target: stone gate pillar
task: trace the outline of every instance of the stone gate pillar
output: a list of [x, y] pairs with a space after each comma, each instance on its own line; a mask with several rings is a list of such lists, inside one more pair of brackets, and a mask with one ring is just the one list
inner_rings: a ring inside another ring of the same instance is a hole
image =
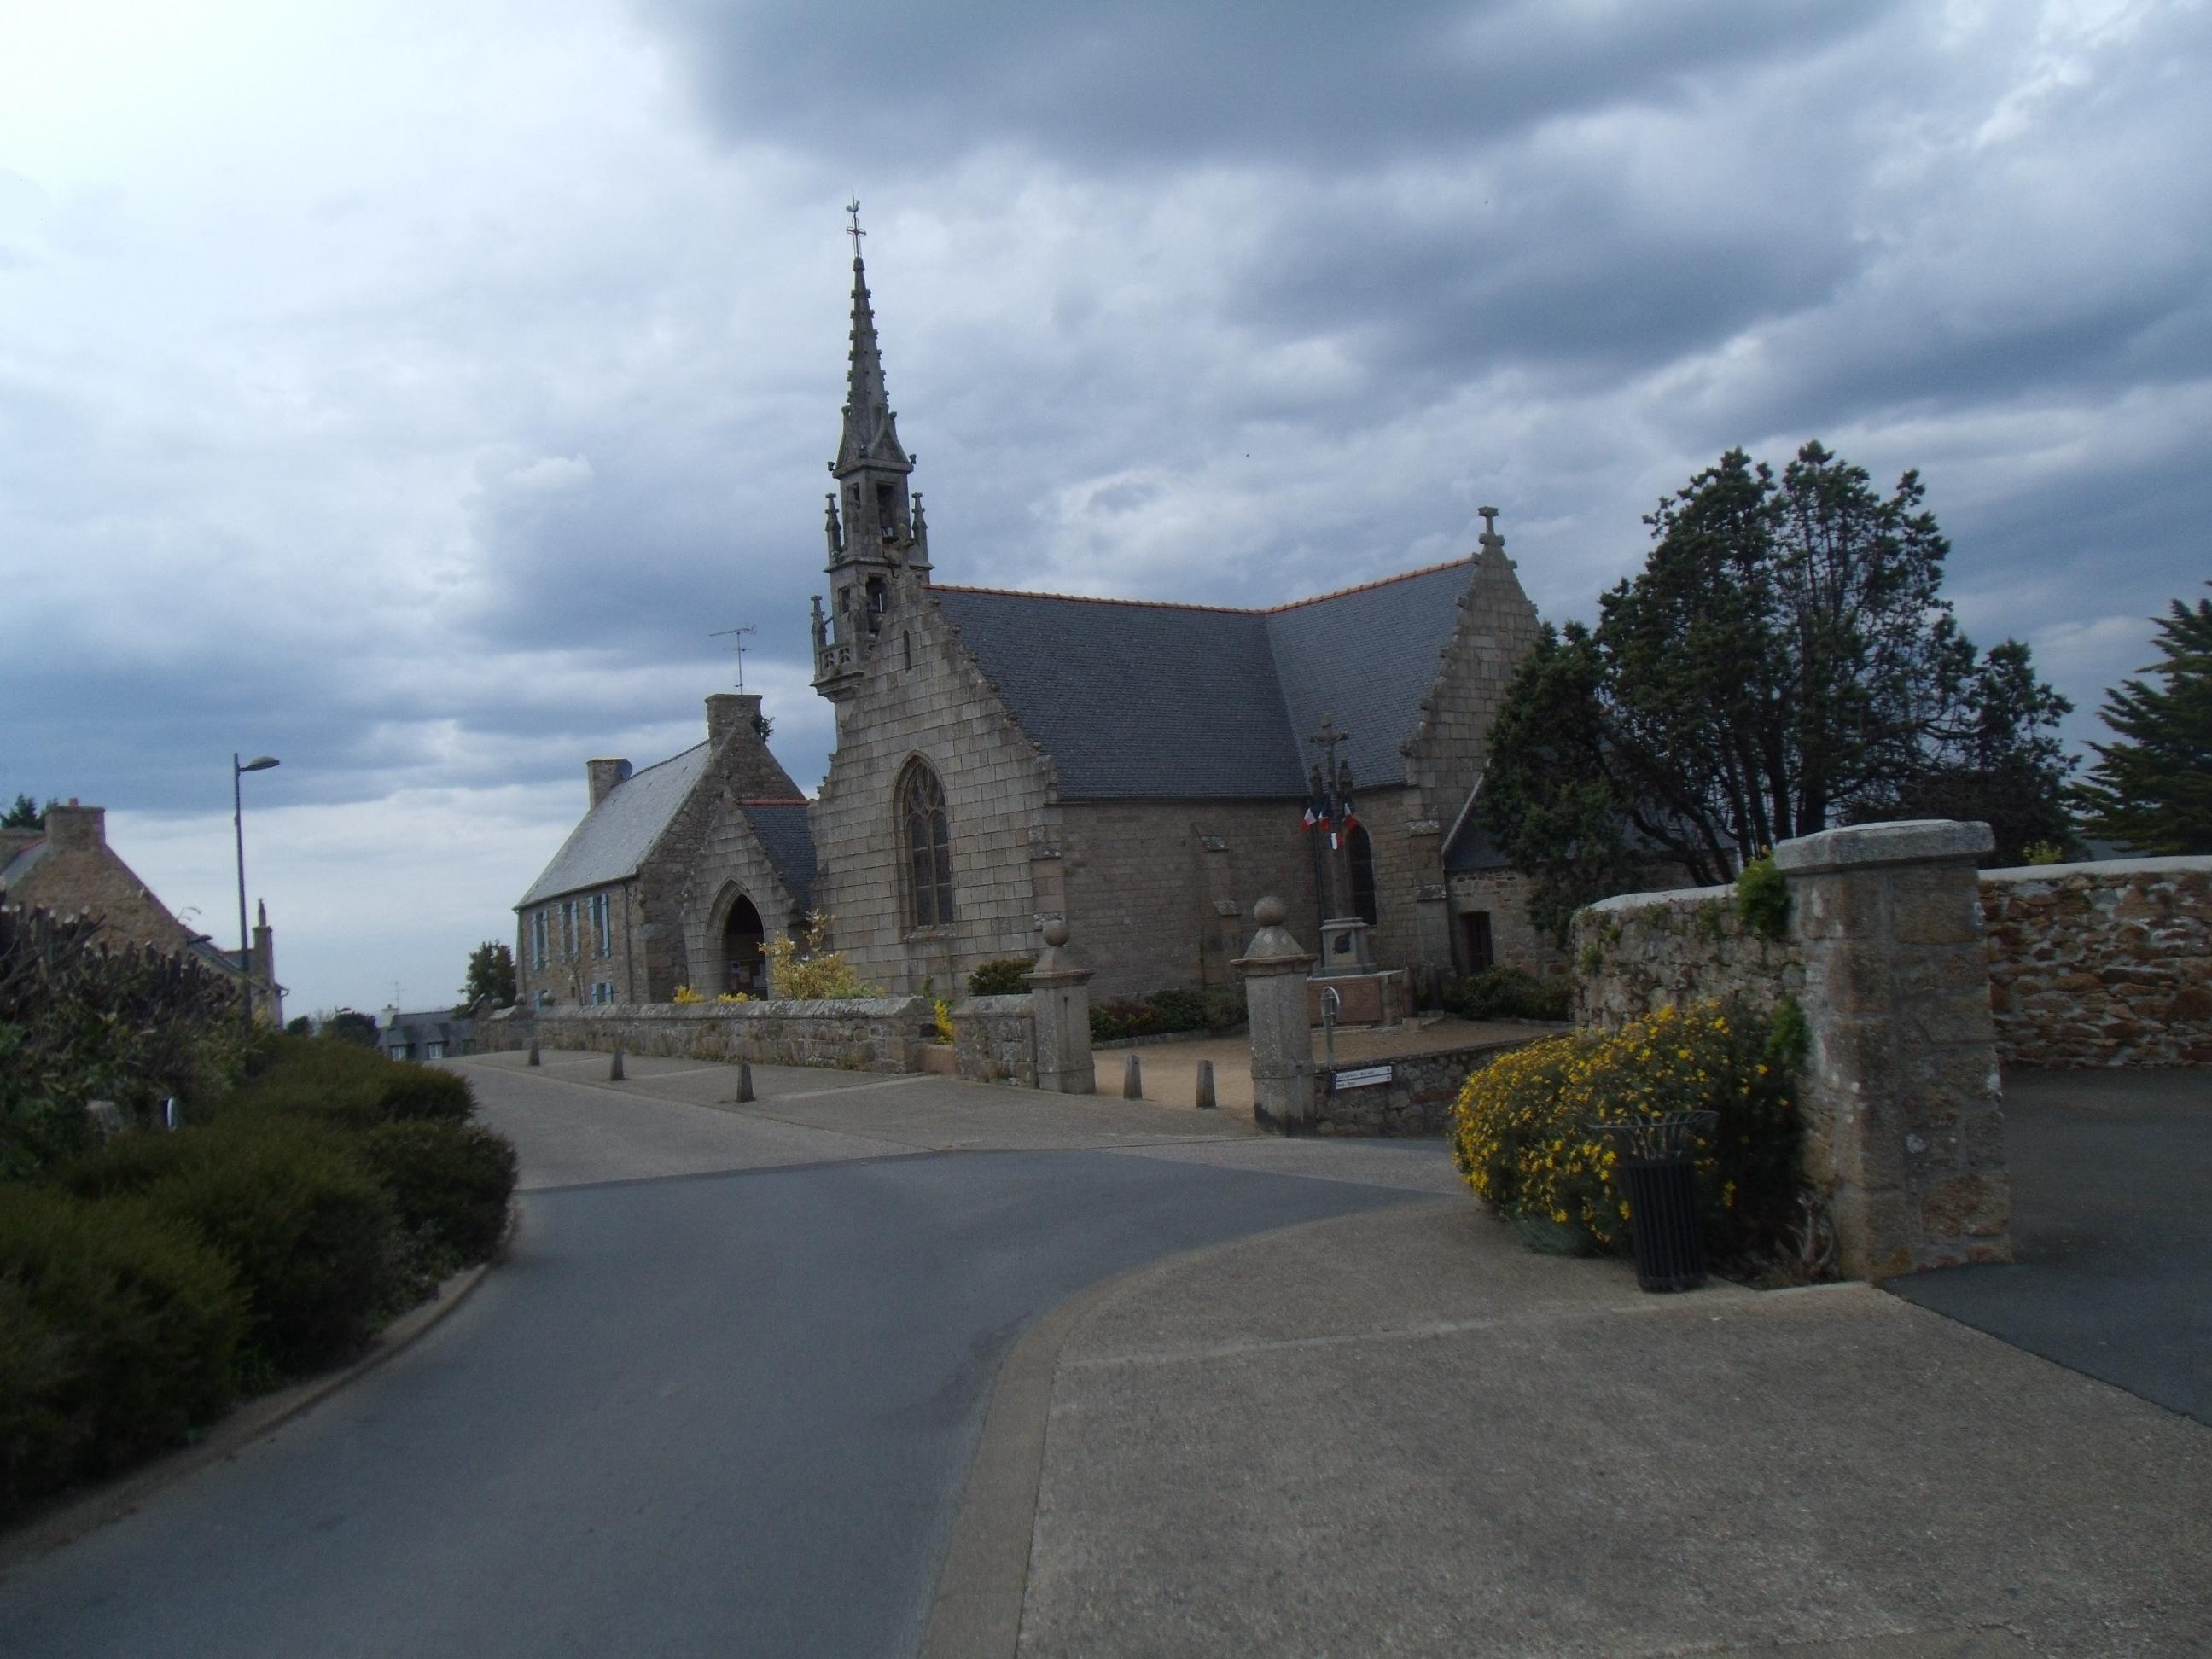
[[1078, 967], [1064, 951], [1070, 934], [1065, 921], [1056, 917], [1043, 924], [1045, 947], [1028, 975], [1034, 1012], [1037, 1088], [1043, 1091], [1085, 1095], [1096, 1092], [1087, 986], [1094, 970]]
[[1312, 1042], [1308, 1014], [1308, 971], [1314, 960], [1282, 925], [1288, 911], [1282, 899], [1270, 896], [1259, 900], [1253, 913], [1260, 926], [1243, 956], [1234, 963], [1243, 977], [1248, 1008], [1255, 1121], [1263, 1127], [1285, 1135], [1310, 1132], [1314, 1120]]
[[1987, 824], [1932, 820], [1873, 824], [1826, 831], [1779, 844], [1773, 855], [1790, 892], [1792, 927], [1804, 951], [1803, 1010], [1812, 1035], [1803, 1093], [1806, 1176], [1829, 1194], [1843, 1273], [1871, 1280], [1926, 1267], [2011, 1260], [2010, 1209], [1985, 943], [1975, 860], [1994, 844]]

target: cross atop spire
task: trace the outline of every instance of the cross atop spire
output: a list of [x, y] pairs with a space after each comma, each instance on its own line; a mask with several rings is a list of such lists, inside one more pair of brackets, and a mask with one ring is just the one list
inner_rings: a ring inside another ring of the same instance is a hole
[[860, 258], [860, 240], [867, 233], [860, 227], [858, 217], [860, 204], [856, 193], [848, 201], [847, 208], [850, 221], [848, 232], [854, 240], [854, 258], [857, 264]]

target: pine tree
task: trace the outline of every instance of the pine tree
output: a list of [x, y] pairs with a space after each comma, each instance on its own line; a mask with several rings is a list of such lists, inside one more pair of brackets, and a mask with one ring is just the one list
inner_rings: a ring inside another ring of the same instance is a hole
[[2212, 854], [2212, 601], [2200, 599], [2193, 610], [2176, 598], [2166, 617], [2154, 619], [2161, 660], [2141, 670], [2163, 681], [2162, 686], [2132, 678], [2110, 691], [2099, 716], [2121, 739], [2111, 745], [2091, 744], [2098, 760], [2074, 793], [2085, 830], [2144, 854]]

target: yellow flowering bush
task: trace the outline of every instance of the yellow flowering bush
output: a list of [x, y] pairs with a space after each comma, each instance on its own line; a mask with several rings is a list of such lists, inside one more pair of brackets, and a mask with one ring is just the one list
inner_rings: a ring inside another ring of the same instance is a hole
[[831, 1000], [874, 997], [878, 989], [860, 981], [842, 954], [828, 950], [827, 944], [832, 918], [817, 911], [807, 914], [799, 941], [780, 934], [765, 942], [769, 997], [777, 1000]]
[[942, 1044], [951, 1044], [956, 1040], [951, 1015], [951, 1004], [948, 1000], [936, 999], [933, 1003], [935, 1035], [934, 1041]]
[[672, 1000], [678, 1004], [697, 1004], [705, 1002], [707, 999], [702, 993], [695, 991], [689, 984], [677, 986], [673, 993]]
[[1695, 1156], [1709, 1249], [1717, 1256], [1738, 1255], [1766, 1243], [1787, 1223], [1796, 1188], [1800, 1136], [1791, 1066], [1771, 1048], [1767, 1020], [1720, 1002], [1705, 1002], [1685, 1009], [1664, 1008], [1615, 1032], [1578, 1030], [1510, 1051], [1469, 1077], [1454, 1108], [1452, 1140], [1455, 1158], [1472, 1190], [1509, 1219], [1532, 1246], [1565, 1253], [1619, 1253], [1628, 1248], [1631, 1211], [1617, 1179], [1620, 1152], [1592, 1123], [1640, 1121], [1706, 1109], [1719, 1114], [1715, 1133], [1698, 1141]]

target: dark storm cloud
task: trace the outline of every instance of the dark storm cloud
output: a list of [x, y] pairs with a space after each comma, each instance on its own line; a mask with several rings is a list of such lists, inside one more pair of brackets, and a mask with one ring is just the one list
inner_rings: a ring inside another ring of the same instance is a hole
[[669, 31], [715, 120], [728, 135], [799, 147], [848, 167], [904, 171], [1004, 141], [1083, 173], [1162, 165], [1180, 168], [1205, 156], [1328, 171], [1494, 134], [1547, 116], [1680, 94], [1680, 79], [1782, 52], [1802, 54], [1865, 27], [1887, 8], [1777, 0], [1750, 9], [1719, 0], [1683, 4], [1415, 3], [1368, 7], [1249, 0], [1205, 4], [1157, 0], [1104, 7], [1073, 0], [1000, 0], [947, 9], [875, 0], [825, 10], [799, 0], [732, 7], [713, 0], [647, 0], [643, 11]]

